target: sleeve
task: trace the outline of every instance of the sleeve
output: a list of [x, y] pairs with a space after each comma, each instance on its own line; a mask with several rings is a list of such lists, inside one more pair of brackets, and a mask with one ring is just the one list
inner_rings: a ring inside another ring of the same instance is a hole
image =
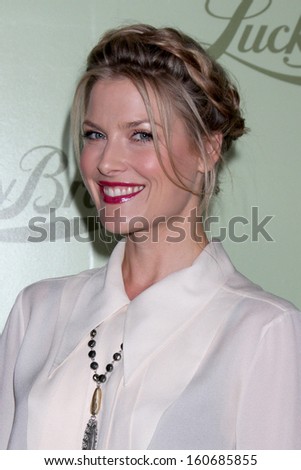
[[250, 368], [247, 372], [247, 378], [239, 405], [237, 420], [237, 449], [288, 450], [301, 450], [301, 314], [297, 311], [291, 311], [284, 314], [271, 322], [264, 331]]
[[13, 387], [15, 365], [26, 328], [26, 322], [23, 313], [22, 302], [23, 292], [21, 292], [17, 298], [14, 306], [9, 316], [2, 334], [0, 338], [0, 415], [1, 419], [0, 432], [0, 449], [6, 449], [7, 447], [12, 427], [14, 418], [15, 403], [14, 396], [14, 385]]

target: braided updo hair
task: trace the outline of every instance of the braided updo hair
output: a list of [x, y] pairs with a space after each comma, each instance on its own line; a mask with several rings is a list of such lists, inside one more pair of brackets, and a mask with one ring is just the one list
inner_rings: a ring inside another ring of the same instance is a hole
[[[201, 197], [201, 207], [206, 210], [212, 195], [216, 189], [217, 175], [224, 153], [230, 149], [232, 142], [246, 132], [244, 120], [241, 114], [239, 93], [223, 68], [193, 39], [182, 32], [172, 28], [156, 28], [150, 25], [139, 24], [117, 28], [106, 32], [88, 56], [86, 71], [79, 82], [75, 95], [71, 113], [75, 153], [79, 158], [82, 147], [82, 126], [93, 85], [99, 80], [119, 78], [129, 78], [137, 88], [143, 98], [150, 121], [154, 138], [154, 144], [160, 162], [163, 167], [149, 96], [148, 89], [152, 90], [156, 100], [174, 175], [167, 175], [177, 185], [188, 190], [182, 180], [181, 176], [175, 167], [173, 161], [170, 142], [172, 113], [176, 112], [185, 125], [193, 149], [197, 151], [205, 167]], [[206, 139], [214, 140], [219, 135], [219, 148], [220, 158], [218, 163], [213, 166], [205, 145]]]

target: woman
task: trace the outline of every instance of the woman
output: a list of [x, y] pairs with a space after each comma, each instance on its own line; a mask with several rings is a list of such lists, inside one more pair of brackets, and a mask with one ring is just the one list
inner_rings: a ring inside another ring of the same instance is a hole
[[72, 116], [75, 147], [84, 181], [92, 197], [104, 228], [112, 233], [125, 235], [114, 250], [107, 266], [68, 277], [43, 281], [26, 288], [19, 296], [1, 339], [1, 438], [3, 447], [13, 449], [184, 449], [301, 449], [301, 324], [299, 312], [288, 302], [266, 293], [237, 272], [219, 243], [208, 242], [201, 223], [201, 215], [205, 214], [216, 187], [218, 167], [231, 143], [245, 132], [237, 91], [221, 67], [212, 60], [194, 40], [172, 29], [158, 29], [144, 25], [135, 25], [107, 32], [89, 56], [87, 69], [75, 93]]

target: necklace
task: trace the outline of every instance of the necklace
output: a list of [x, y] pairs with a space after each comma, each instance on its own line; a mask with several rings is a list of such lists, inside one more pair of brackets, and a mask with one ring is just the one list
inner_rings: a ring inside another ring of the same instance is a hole
[[87, 346], [90, 348], [88, 355], [91, 360], [90, 368], [94, 371], [93, 379], [96, 383], [96, 387], [93, 394], [90, 407], [91, 416], [86, 426], [82, 443], [82, 450], [95, 450], [97, 445], [98, 431], [97, 416], [101, 408], [102, 394], [102, 390], [101, 385], [106, 383], [110, 375], [114, 369], [114, 363], [120, 361], [122, 357], [123, 345], [122, 343], [119, 351], [113, 354], [113, 358], [111, 362], [106, 365], [105, 372], [99, 375], [97, 372], [99, 365], [95, 360], [96, 356], [95, 345], [96, 347], [96, 342], [95, 338], [98, 332], [94, 329], [90, 333], [90, 339]]

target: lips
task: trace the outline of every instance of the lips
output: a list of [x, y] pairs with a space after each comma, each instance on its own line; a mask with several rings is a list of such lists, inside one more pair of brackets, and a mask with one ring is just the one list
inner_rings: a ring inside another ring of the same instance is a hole
[[130, 183], [112, 182], [99, 181], [99, 185], [101, 193], [103, 197], [104, 202], [111, 204], [117, 204], [126, 202], [134, 197], [140, 193], [144, 189], [144, 185], [139, 185]]

